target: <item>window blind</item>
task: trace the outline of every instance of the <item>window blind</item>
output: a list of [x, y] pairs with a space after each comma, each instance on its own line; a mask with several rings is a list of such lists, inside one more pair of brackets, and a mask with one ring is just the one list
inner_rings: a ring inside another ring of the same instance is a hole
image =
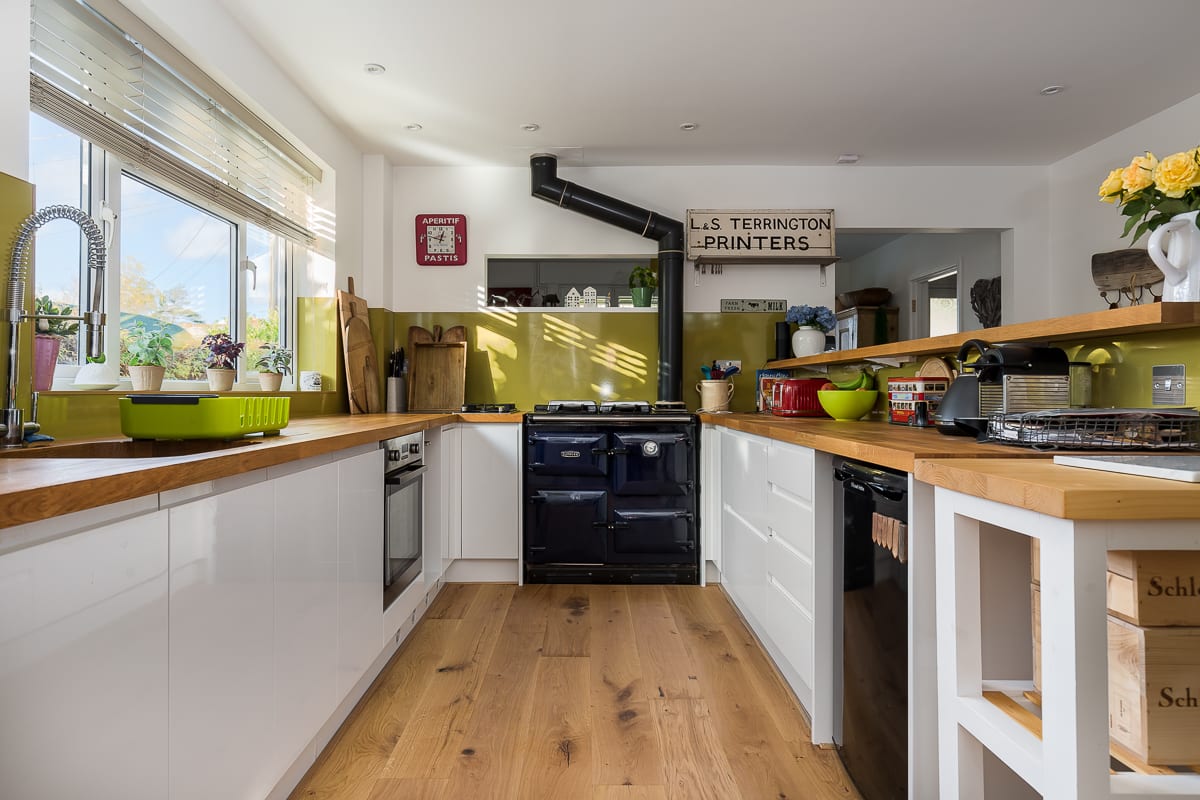
[[88, 6], [74, 0], [33, 0], [31, 19], [30, 97], [33, 108], [93, 143], [113, 153], [132, 168], [161, 177], [235, 215], [295, 241], [311, 245], [315, 238], [309, 227], [309, 199], [313, 182], [320, 179], [320, 170], [300, 154], [303, 165], [281, 151], [242, 119], [185, 79], [173, 68]]

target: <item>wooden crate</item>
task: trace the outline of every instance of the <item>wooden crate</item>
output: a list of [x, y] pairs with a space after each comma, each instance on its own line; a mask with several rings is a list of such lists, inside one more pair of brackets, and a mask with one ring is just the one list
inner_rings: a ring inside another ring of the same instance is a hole
[[1110, 551], [1108, 555], [1107, 600], [1110, 613], [1135, 624], [1146, 627], [1163, 626], [1200, 626], [1200, 551], [1144, 551]]
[[1109, 725], [1111, 738], [1152, 765], [1200, 764], [1200, 627], [1149, 628], [1137, 626], [1111, 615], [1108, 619]]

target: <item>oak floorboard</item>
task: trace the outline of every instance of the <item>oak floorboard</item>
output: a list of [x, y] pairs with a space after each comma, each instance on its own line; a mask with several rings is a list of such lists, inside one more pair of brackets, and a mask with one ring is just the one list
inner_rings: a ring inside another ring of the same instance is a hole
[[575, 657], [590, 655], [591, 616], [588, 586], [564, 585], [552, 585], [550, 596], [551, 605], [547, 621], [543, 655], [549, 657]]
[[[799, 798], [827, 779], [819, 764], [810, 770], [810, 760], [793, 752], [784, 740], [771, 717], [761, 714], [761, 709], [770, 708], [773, 698], [762, 692], [751, 667], [740, 657], [739, 650], [727, 637], [719, 619], [696, 591], [680, 591], [683, 587], [668, 587], [665, 591], [699, 675], [700, 684], [726, 755], [743, 796], [750, 798]], [[848, 777], [843, 776], [826, 787], [836, 795], [846, 796], [850, 793]]]
[[591, 800], [668, 800], [665, 786], [659, 785], [638, 786], [634, 785], [596, 785]]
[[447, 779], [381, 779], [376, 781], [368, 800], [449, 800], [446, 792]]
[[459, 624], [459, 620], [423, 620], [409, 636], [290, 796], [294, 800], [368, 800], [376, 779], [382, 772], [407, 723], [412, 707], [412, 698], [420, 695], [433, 667], [453, 640]]
[[481, 585], [475, 584], [450, 583], [445, 585], [435, 599], [425, 617], [431, 619], [462, 619], [468, 609], [471, 605]]
[[479, 800], [523, 800], [515, 792], [520, 736], [527, 726], [536, 700], [533, 696], [534, 678], [544, 639], [550, 591], [547, 585], [518, 587], [515, 591], [486, 671], [486, 677], [476, 702], [482, 713], [473, 716], [461, 741], [462, 745], [447, 790], [449, 798]]
[[[443, 617], [422, 619], [292, 795], [292, 800], [523, 800], [540, 797], [569, 800], [777, 800], [780, 791], [791, 800], [853, 800], [857, 797], [834, 750], [813, 747], [800, 704], [719, 587], [605, 586], [572, 587], [450, 584], [451, 594], [435, 607]], [[548, 656], [544, 649], [580, 639], [547, 634], [547, 626], [563, 621], [561, 596], [587, 596], [588, 656]], [[385, 767], [418, 769], [419, 759], [405, 766], [408, 741], [430, 756], [425, 775], [386, 775]], [[436, 671], [476, 658], [474, 688], [464, 687], [465, 670]], [[495, 637], [489, 654], [485, 638]]]
[[501, 630], [501, 624], [509, 607], [515, 586], [489, 583], [479, 587], [459, 624], [456, 635], [437, 664], [431, 667], [424, 691], [411, 715], [409, 723], [396, 743], [392, 757], [382, 776], [388, 778], [447, 778], [453, 768], [465, 726], [474, 708], [474, 701]]
[[626, 589], [618, 586], [596, 586], [591, 588], [592, 628], [590, 667], [590, 700], [593, 752], [593, 783], [598, 786], [660, 785], [666, 782], [662, 752], [650, 707], [641, 664], [634, 646], [635, 632]]
[[520, 765], [514, 795], [524, 800], [566, 800], [570, 798], [586, 799], [593, 791], [591, 760], [591, 736], [588, 704], [589, 690], [589, 665], [586, 658], [568, 657], [541, 657], [538, 662], [534, 684], [534, 701], [531, 715], [520, 742]]
[[696, 698], [701, 696], [692, 662], [680, 635], [662, 586], [627, 586], [630, 607], [635, 621], [635, 643], [650, 697], [669, 698]]
[[[719, 738], [714, 728], [708, 706], [703, 699], [677, 698], [657, 698], [650, 701], [663, 746], [667, 769], [667, 793], [669, 800], [742, 800], [743, 796], [738, 787]], [[751, 796], [744, 800], [760, 800]]]

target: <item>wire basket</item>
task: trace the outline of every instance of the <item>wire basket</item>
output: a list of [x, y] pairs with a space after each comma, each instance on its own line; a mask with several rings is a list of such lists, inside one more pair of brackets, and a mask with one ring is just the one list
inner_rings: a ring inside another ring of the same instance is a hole
[[1021, 413], [995, 413], [990, 415], [987, 433], [988, 441], [1045, 449], [1200, 450], [1200, 417], [1194, 409], [1175, 409], [1159, 411], [1143, 409], [1063, 409]]

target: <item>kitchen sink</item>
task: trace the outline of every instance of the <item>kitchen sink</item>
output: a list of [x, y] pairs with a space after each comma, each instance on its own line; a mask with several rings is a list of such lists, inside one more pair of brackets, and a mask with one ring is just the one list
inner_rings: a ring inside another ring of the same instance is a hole
[[240, 449], [260, 443], [262, 438], [255, 439], [217, 440], [182, 440], [178, 441], [138, 440], [116, 440], [59, 444], [51, 443], [29, 445], [23, 448], [0, 451], [0, 458], [52, 458], [99, 459], [154, 458], [198, 455]]

